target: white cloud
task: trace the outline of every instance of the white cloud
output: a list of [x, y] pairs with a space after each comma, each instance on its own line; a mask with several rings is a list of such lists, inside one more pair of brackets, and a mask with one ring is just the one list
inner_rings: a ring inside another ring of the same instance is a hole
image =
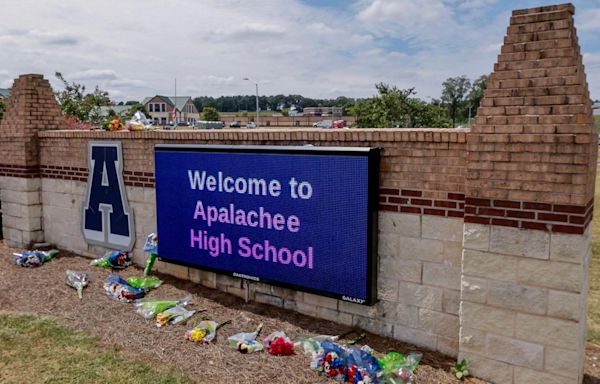
[[[464, 73], [472, 79], [491, 71], [509, 20], [510, 10], [523, 7], [522, 2], [483, 0], [355, 0], [348, 6], [312, 7], [300, 0], [205, 0], [201, 2], [189, 0], [129, 0], [107, 0], [82, 4], [79, 0], [21, 0], [4, 3], [0, 35], [1, 58], [0, 87], [12, 84], [12, 79], [22, 73], [43, 73], [54, 86], [60, 86], [54, 77], [56, 71], [62, 72], [68, 80], [81, 82], [90, 90], [97, 85], [111, 93], [111, 97], [137, 101], [150, 94], [173, 94], [173, 79], [177, 77], [178, 93], [192, 95], [253, 94], [254, 86], [240, 79], [250, 77], [258, 81], [260, 94], [300, 94], [310, 97], [369, 96], [375, 93], [374, 84], [383, 81], [405, 88], [416, 86], [419, 96], [438, 97], [444, 79]], [[585, 0], [574, 0], [577, 10], [575, 19], [584, 53], [592, 96], [600, 94], [600, 80], [591, 72], [600, 49], [594, 35], [600, 15]], [[493, 2], [494, 13], [488, 11]]]
[[467, 0], [458, 4], [458, 9], [466, 10], [470, 10], [482, 8], [488, 6], [495, 4], [499, 0]]
[[80, 71], [67, 74], [66, 76], [68, 79], [79, 80], [113, 80], [117, 79], [117, 75], [114, 70], [106, 69], [90, 69], [88, 70]]
[[589, 9], [581, 14], [576, 16], [576, 23], [578, 30], [585, 31], [591, 31], [600, 30], [600, 8], [593, 9]]

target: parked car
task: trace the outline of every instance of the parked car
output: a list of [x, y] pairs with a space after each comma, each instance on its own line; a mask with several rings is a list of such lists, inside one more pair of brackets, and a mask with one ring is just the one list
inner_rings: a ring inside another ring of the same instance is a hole
[[232, 121], [229, 125], [229, 127], [239, 128], [243, 125], [242, 124], [240, 120], [235, 120], [237, 121]]
[[331, 120], [323, 120], [313, 124], [313, 127], [320, 128], [332, 128], [333, 124], [333, 121]]
[[247, 128], [251, 129], [256, 128], [256, 126], [254, 122], [252, 121], [251, 121], [247, 123]]
[[348, 125], [347, 124], [345, 120], [334, 120], [333, 123], [332, 127], [335, 128], [344, 128]]
[[195, 124], [194, 128], [206, 129], [220, 129], [224, 128], [224, 123], [221, 121], [199, 121]]

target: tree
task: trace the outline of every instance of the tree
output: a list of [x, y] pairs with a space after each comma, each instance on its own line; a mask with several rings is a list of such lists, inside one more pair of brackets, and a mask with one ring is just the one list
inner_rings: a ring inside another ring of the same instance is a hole
[[452, 126], [456, 127], [456, 121], [464, 114], [467, 103], [467, 95], [471, 87], [470, 80], [464, 75], [459, 77], [449, 78], [442, 84], [442, 94], [441, 99], [442, 103], [448, 110], [449, 115], [452, 121]]
[[63, 91], [55, 93], [62, 111], [66, 116], [71, 116], [82, 122], [93, 122], [99, 120], [100, 116], [100, 106], [109, 106], [111, 103], [108, 92], [100, 90], [97, 85], [92, 93], [85, 93], [86, 88], [85, 86], [74, 82], [70, 83], [66, 81], [60, 72], [56, 72], [55, 75], [63, 84], [65, 88]]
[[0, 123], [2, 120], [4, 111], [6, 110], [6, 107], [4, 102], [1, 98], [0, 100]]
[[349, 109], [350, 113], [356, 117], [356, 126], [365, 128], [370, 127], [374, 128], [397, 127], [449, 127], [450, 121], [445, 117], [446, 111], [438, 106], [429, 104], [419, 99], [410, 96], [416, 93], [414, 88], [402, 90], [384, 83], [380, 83], [375, 85], [379, 93], [377, 96], [369, 99], [358, 100]]
[[130, 107], [127, 111], [125, 115], [126, 119], [128, 120], [132, 118], [135, 113], [139, 111], [143, 113], [147, 118], [150, 118], [150, 114], [148, 113], [143, 104], [139, 103], [133, 104], [127, 104], [127, 103], [124, 105], [130, 105]]
[[220, 119], [218, 111], [215, 108], [211, 107], [205, 107], [202, 111], [202, 119], [206, 121], [219, 121]]
[[487, 86], [487, 84], [490, 78], [490, 75], [483, 75], [476, 79], [473, 83], [470, 91], [468, 97], [469, 105], [472, 111], [472, 115], [476, 115], [476, 112], [484, 95], [484, 92]]

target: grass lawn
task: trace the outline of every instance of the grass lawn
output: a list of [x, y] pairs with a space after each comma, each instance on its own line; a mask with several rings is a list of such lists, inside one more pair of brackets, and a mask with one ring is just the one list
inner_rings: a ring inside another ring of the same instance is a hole
[[159, 370], [131, 356], [127, 356], [127, 352], [99, 345], [96, 338], [64, 327], [49, 319], [31, 316], [11, 315], [0, 315], [0, 382], [5, 384], [14, 383], [125, 383], [137, 384], [148, 383], [157, 384], [162, 383], [185, 384], [194, 382], [181, 373], [164, 370]]
[[597, 129], [597, 130], [600, 134], [600, 116], [594, 116], [595, 121]]

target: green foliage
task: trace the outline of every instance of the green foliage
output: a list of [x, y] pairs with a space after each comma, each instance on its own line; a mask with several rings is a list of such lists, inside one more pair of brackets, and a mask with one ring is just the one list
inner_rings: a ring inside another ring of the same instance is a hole
[[490, 75], [482, 75], [473, 82], [472, 86], [467, 98], [468, 99], [468, 103], [471, 108], [471, 116], [476, 115], [477, 108], [479, 107], [482, 97], [483, 99], [485, 89], [490, 78]]
[[597, 132], [600, 133], [600, 116], [594, 116], [595, 121], [597, 129]]
[[442, 85], [442, 92], [441, 99], [442, 105], [446, 107], [452, 122], [452, 126], [455, 127], [458, 119], [466, 117], [465, 115], [468, 109], [468, 100], [467, 96], [471, 88], [471, 84], [469, 79], [465, 75], [447, 79]]
[[61, 92], [57, 92], [56, 96], [63, 112], [67, 116], [71, 116], [82, 122], [94, 122], [99, 120], [100, 116], [100, 106], [107, 106], [111, 104], [108, 92], [100, 90], [97, 85], [92, 93], [86, 93], [86, 86], [74, 82], [70, 83], [66, 80], [60, 72], [56, 72], [55, 75], [63, 84], [65, 89]]
[[444, 109], [436, 105], [429, 104], [411, 96], [415, 94], [414, 88], [402, 90], [384, 83], [375, 84], [379, 94], [373, 98], [356, 101], [353, 106], [349, 108], [351, 115], [356, 116], [356, 126], [365, 128], [370, 127], [374, 128], [397, 127], [448, 127], [450, 124], [449, 120], [445, 117], [446, 113]]
[[[301, 109], [308, 107], [326, 106], [347, 107], [351, 106], [356, 100], [342, 96], [335, 99], [314, 99], [298, 95], [286, 95], [280, 94], [269, 96], [259, 96], [259, 106], [261, 111], [278, 111], [295, 106]], [[207, 96], [196, 97], [192, 100], [199, 111], [206, 107], [212, 107], [221, 112], [234, 112], [243, 111], [256, 112], [256, 95], [238, 95], [234, 96], [221, 96], [216, 98]]]
[[461, 361], [456, 363], [451, 369], [451, 371], [457, 379], [462, 380], [467, 377], [470, 376], [469, 367], [469, 362], [466, 358]]
[[126, 104], [130, 102], [128, 102], [124, 105], [131, 105], [131, 106], [127, 111], [124, 117], [128, 120], [132, 118], [135, 113], [139, 111], [141, 112], [148, 118], [151, 116], [145, 108], [144, 105], [138, 102], [139, 103], [133, 104]]
[[283, 108], [281, 112], [282, 112], [282, 115], [286, 117], [289, 116], [289, 108]]
[[211, 107], [204, 107], [202, 111], [202, 120], [209, 121], [219, 121], [220, 119], [218, 111], [215, 108]]
[[3, 100], [1, 98], [0, 100], [0, 121], [2, 121], [3, 115], [6, 109], [6, 106]]
[[2, 314], [0, 318], [0, 351], [2, 351], [2, 383], [89, 383], [93, 384], [108, 383], [121, 383], [140, 384], [144, 383], [163, 384], [192, 384], [192, 380], [180, 373], [162, 368], [156, 368], [141, 360], [132, 358], [130, 353], [122, 353], [117, 348], [99, 344], [96, 338], [60, 325], [53, 320], [38, 317]]

